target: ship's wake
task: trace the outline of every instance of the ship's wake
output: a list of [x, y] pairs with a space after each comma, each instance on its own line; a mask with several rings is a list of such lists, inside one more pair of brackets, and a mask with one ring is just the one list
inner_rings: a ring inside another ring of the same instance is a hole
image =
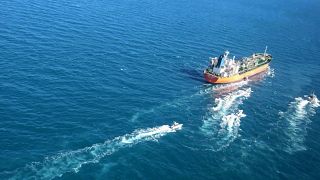
[[77, 173], [83, 165], [88, 164], [97, 163], [103, 158], [107, 156], [112, 154], [117, 151], [124, 148], [130, 147], [139, 143], [147, 141], [157, 141], [161, 137], [169, 133], [176, 132], [176, 130], [180, 130], [183, 124], [174, 124], [173, 126], [165, 125], [157, 127], [139, 130], [135, 130], [133, 133], [122, 136], [117, 137], [111, 140], [108, 140], [103, 143], [94, 144], [92, 146], [77, 150], [62, 153], [55, 156], [45, 158], [42, 162], [34, 162], [27, 165], [23, 168], [18, 169], [8, 174], [8, 176], [13, 175], [10, 179], [53, 179], [57, 177], [60, 177], [66, 173], [71, 172]]
[[205, 90], [200, 91], [201, 94], [208, 94], [214, 92], [216, 96], [220, 96], [228, 95], [228, 94], [233, 92], [238, 89], [239, 89], [244, 86], [248, 84], [249, 80], [243, 80], [243, 81], [227, 84], [223, 84], [211, 85], [210, 83], [209, 87], [204, 89]]
[[211, 150], [218, 151], [223, 149], [226, 147], [238, 137], [238, 133], [240, 126], [240, 119], [246, 116], [243, 112], [243, 110], [239, 109], [239, 105], [243, 103], [244, 100], [251, 96], [251, 88], [246, 88], [244, 89], [240, 89], [236, 91], [232, 92], [228, 94], [223, 97], [215, 99], [215, 106], [209, 108], [209, 110], [203, 119], [203, 124], [201, 130], [207, 138], [214, 141], [211, 147]]
[[[189, 107], [188, 106], [186, 110], [186, 104], [196, 101], [194, 100], [209, 92], [199, 91], [198, 92], [199, 86], [197, 86], [192, 89], [198, 89], [196, 90], [198, 91], [193, 94], [189, 95], [179, 96], [179, 98], [177, 98], [171, 101], [164, 102], [160, 104], [149, 109], [137, 109], [137, 112], [134, 113], [129, 120], [129, 121], [133, 123], [138, 122], [138, 120], [144, 119], [148, 119], [153, 117], [156, 113], [168, 110], [169, 109], [176, 108], [180, 109], [184, 108], [185, 113], [187, 111]], [[181, 91], [180, 94], [183, 94], [184, 92], [185, 91]]]
[[272, 78], [275, 77], [275, 70], [269, 67], [267, 71], [267, 76]]
[[285, 124], [283, 130], [284, 128], [284, 140], [285, 146], [284, 150], [289, 153], [293, 153], [299, 151], [306, 150], [305, 143], [304, 145], [305, 138], [307, 134], [307, 129], [309, 125], [311, 122], [310, 117], [312, 117], [316, 113], [315, 109], [320, 106], [318, 98], [316, 98], [312, 101], [306, 96], [302, 97], [295, 98], [295, 100], [289, 104], [288, 109], [286, 112], [279, 112], [280, 118], [281, 119], [283, 119], [282, 123]]

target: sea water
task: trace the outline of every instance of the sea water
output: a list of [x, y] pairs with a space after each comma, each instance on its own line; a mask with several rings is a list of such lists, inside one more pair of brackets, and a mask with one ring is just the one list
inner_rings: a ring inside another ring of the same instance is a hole
[[[310, 103], [305, 96], [313, 91], [320, 97], [320, 34], [319, 1], [233, 0], [201, 0], [197, 1], [177, 0], [81, 0], [77, 1], [1, 0], [0, 6], [0, 179], [320, 179], [320, 119], [318, 105]], [[214, 86], [204, 82], [202, 72], [209, 62], [208, 57], [218, 56], [227, 49], [238, 58], [251, 55], [255, 52], [263, 52], [266, 45], [273, 58], [268, 72], [247, 81], [225, 86]], [[169, 128], [174, 121], [184, 125], [178, 132]]]

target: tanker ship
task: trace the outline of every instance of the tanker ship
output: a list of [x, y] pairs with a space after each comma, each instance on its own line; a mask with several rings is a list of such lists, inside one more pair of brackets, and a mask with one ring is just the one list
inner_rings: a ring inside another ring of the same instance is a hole
[[225, 51], [224, 54], [214, 58], [210, 58], [211, 62], [209, 66], [204, 71], [204, 76], [206, 81], [210, 83], [216, 84], [220, 84], [231, 83], [246, 80], [251, 76], [264, 72], [267, 70], [272, 59], [271, 54], [266, 54], [267, 46], [264, 53], [255, 53], [251, 56], [242, 58], [236, 61], [234, 55], [232, 59], [228, 57], [230, 51]]

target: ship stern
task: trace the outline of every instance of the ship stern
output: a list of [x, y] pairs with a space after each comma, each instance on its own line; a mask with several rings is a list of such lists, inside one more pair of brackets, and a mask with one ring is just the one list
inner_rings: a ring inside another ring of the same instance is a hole
[[216, 84], [219, 78], [211, 73], [210, 73], [206, 71], [204, 71], [204, 77], [207, 82], [211, 83]]

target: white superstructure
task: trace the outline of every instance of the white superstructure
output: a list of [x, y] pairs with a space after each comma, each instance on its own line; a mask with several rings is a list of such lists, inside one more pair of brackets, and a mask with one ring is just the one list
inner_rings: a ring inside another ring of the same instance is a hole
[[240, 60], [235, 60], [235, 56], [234, 55], [232, 59], [228, 57], [229, 53], [229, 51], [225, 51], [223, 55], [221, 55], [218, 57], [210, 58], [211, 62], [211, 65], [207, 68], [207, 72], [208, 72], [220, 77], [229, 77], [237, 74], [242, 73], [255, 68], [263, 64], [267, 63], [268, 60], [271, 59], [271, 55], [266, 53], [267, 47], [264, 52], [265, 53], [255, 53], [251, 56], [249, 57], [245, 57]]

